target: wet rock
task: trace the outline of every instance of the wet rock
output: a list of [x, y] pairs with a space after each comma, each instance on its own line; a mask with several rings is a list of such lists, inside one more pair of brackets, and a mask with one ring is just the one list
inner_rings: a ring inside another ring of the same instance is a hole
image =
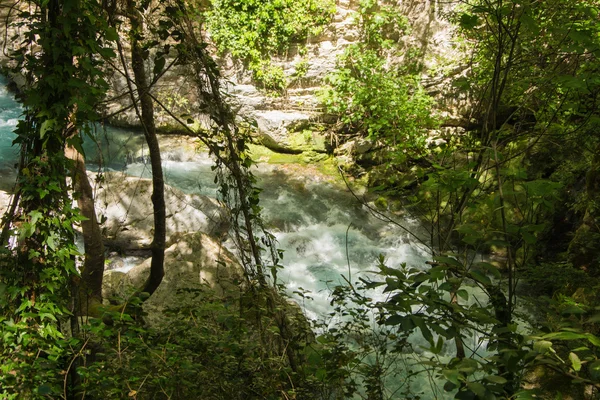
[[[131, 177], [118, 173], [107, 173], [101, 185], [96, 191], [96, 211], [103, 230], [104, 236], [117, 245], [121, 250], [132, 248], [148, 246], [153, 240], [153, 206], [151, 200], [152, 184], [151, 180]], [[167, 212], [167, 243], [171, 243], [174, 234], [201, 231], [219, 238], [226, 233], [229, 227], [228, 216], [224, 208], [214, 199], [200, 195], [191, 195], [169, 186], [165, 186], [165, 197]]]

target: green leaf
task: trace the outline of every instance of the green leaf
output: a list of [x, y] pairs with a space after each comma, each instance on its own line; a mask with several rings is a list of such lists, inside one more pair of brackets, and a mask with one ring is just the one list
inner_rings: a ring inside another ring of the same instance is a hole
[[53, 236], [50, 236], [46, 238], [46, 243], [51, 250], [56, 250], [56, 244]]
[[439, 263], [461, 267], [463, 266], [459, 261], [454, 258], [445, 256], [437, 256], [433, 257], [436, 262], [437, 260]]
[[434, 345], [433, 336], [422, 317], [416, 316], [411, 316], [410, 318], [419, 329], [420, 329], [423, 336], [432, 346]]
[[544, 340], [540, 340], [535, 342], [534, 341], [533, 350], [541, 354], [544, 354], [549, 351], [552, 347], [553, 343], [549, 341]]
[[46, 119], [42, 124], [40, 128], [40, 139], [43, 139], [47, 131], [51, 130], [53, 127], [55, 123], [55, 120], [53, 119]]
[[35, 225], [38, 220], [43, 216], [41, 212], [37, 210], [34, 210], [29, 213], [29, 214], [31, 218], [31, 224], [34, 225]]
[[538, 395], [538, 390], [520, 390], [520, 391], [516, 393], [514, 399], [517, 400], [537, 400], [541, 398]]
[[472, 29], [476, 27], [478, 23], [478, 16], [465, 13], [463, 13], [460, 17], [459, 24], [463, 29], [467, 29], [468, 30]]
[[571, 362], [572, 367], [575, 372], [580, 371], [581, 367], [581, 362], [576, 353], [570, 352], [569, 357], [569, 359]]
[[588, 371], [590, 375], [591, 378], [595, 381], [600, 381], [600, 360], [597, 360], [593, 362], [588, 366]]
[[586, 321], [586, 323], [596, 323], [600, 322], [600, 314], [595, 314]]
[[164, 57], [160, 57], [160, 58], [155, 59], [154, 67], [153, 71], [154, 75], [158, 75], [163, 71], [166, 61]]
[[442, 371], [443, 376], [450, 382], [454, 384], [455, 386], [459, 386], [460, 384], [459, 378], [461, 373], [457, 370], [453, 369], [451, 370], [446, 369]]
[[443, 279], [446, 274], [447, 267], [443, 266], [438, 266], [433, 268], [432, 268], [428, 271], [431, 277], [431, 281], [438, 280], [439, 280]]
[[107, 41], [117, 41], [119, 38], [118, 34], [115, 28], [113, 27], [107, 27], [105, 31], [105, 37]]
[[600, 347], [600, 338], [590, 333], [585, 334], [585, 336], [591, 344], [592, 343], [594, 346], [599, 347]]
[[461, 289], [456, 292], [456, 295], [466, 301], [470, 300], [469, 299], [469, 296], [468, 291], [464, 289]]
[[525, 243], [529, 245], [532, 245], [536, 243], [537, 242], [537, 238], [532, 234], [526, 231], [521, 231], [521, 234]]
[[486, 380], [493, 383], [503, 385], [507, 383], [507, 379], [503, 378], [504, 377], [494, 375], [490, 375], [483, 378]]
[[384, 323], [384, 325], [392, 325], [392, 326], [401, 324], [406, 317], [405, 316], [397, 315], [393, 315], [386, 319], [386, 320]]
[[441, 336], [439, 336], [435, 347], [431, 347], [433, 348], [431, 350], [433, 354], [440, 354], [442, 350], [444, 342], [443, 337]]
[[471, 374], [478, 370], [479, 365], [477, 361], [473, 359], [469, 358], [465, 358], [460, 361], [460, 363], [458, 363], [457, 368], [460, 372], [463, 372], [467, 374]]
[[45, 384], [43, 384], [38, 387], [37, 391], [39, 395], [47, 395], [51, 394], [52, 390], [53, 389], [49, 386]]
[[492, 283], [489, 277], [480, 271], [478, 270], [474, 270], [470, 272], [471, 278], [483, 284], [484, 285], [491, 285]]
[[478, 267], [482, 270], [483, 270], [491, 274], [495, 279], [499, 279], [501, 278], [501, 274], [498, 268], [494, 265], [488, 262], [479, 262], [475, 265]]
[[560, 332], [555, 332], [544, 335], [543, 338], [547, 339], [562, 340], [572, 340], [585, 339], [587, 335], [580, 333], [568, 331], [562, 331]]
[[476, 382], [467, 382], [467, 387], [480, 398], [482, 399], [486, 398], [486, 390], [485, 386], [480, 383]]

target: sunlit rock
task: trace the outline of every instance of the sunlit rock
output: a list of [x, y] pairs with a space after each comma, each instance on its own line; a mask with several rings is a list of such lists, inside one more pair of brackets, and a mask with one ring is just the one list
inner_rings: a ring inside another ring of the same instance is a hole
[[[107, 173], [96, 191], [96, 211], [105, 237], [122, 250], [147, 246], [153, 241], [153, 206], [151, 201], [152, 185], [151, 180], [131, 177], [118, 173]], [[174, 234], [201, 231], [214, 236], [219, 237], [226, 233], [229, 227], [228, 216], [224, 208], [214, 199], [205, 196], [186, 194], [180, 190], [166, 185], [165, 190], [165, 199], [167, 211], [167, 244]]]
[[[224, 298], [239, 295], [240, 282], [243, 278], [243, 269], [232, 253], [222, 246], [220, 242], [203, 233], [177, 235], [172, 245], [165, 252], [164, 268], [165, 272], [162, 282], [158, 288], [149, 299], [144, 302], [144, 309], [148, 314], [146, 321], [151, 324], [159, 322], [167, 310], [175, 307], [182, 302], [182, 298], [193, 297], [190, 293], [186, 295], [185, 291], [201, 291], [211, 288], [211, 293]], [[113, 271], [105, 272], [105, 293], [106, 297], [122, 295], [142, 290], [150, 272], [151, 258], [134, 267], [125, 274]]]

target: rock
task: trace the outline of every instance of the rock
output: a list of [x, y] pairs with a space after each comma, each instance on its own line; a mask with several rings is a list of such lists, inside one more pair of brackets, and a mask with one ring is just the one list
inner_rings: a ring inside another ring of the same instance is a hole
[[336, 149], [335, 151], [337, 155], [341, 155], [360, 156], [365, 154], [374, 148], [374, 144], [371, 140], [363, 138], [358, 138], [356, 139], [347, 141]]
[[[233, 254], [221, 245], [222, 244], [204, 233], [195, 233], [178, 235], [174, 243], [165, 251], [165, 274], [163, 280], [156, 291], [144, 303], [144, 311], [148, 313], [146, 320], [149, 324], [158, 324], [164, 317], [165, 311], [178, 305], [189, 295], [180, 291], [189, 290], [201, 290], [212, 289], [216, 295], [222, 297], [239, 296], [240, 285], [238, 284], [243, 278], [243, 270]], [[112, 288], [116, 288], [116, 294], [127, 293], [127, 288], [141, 290], [149, 276], [151, 259], [147, 260], [131, 269], [127, 274], [121, 275], [112, 271], [105, 272], [105, 285], [107, 294], [114, 293]], [[122, 278], [122, 285], [115, 285], [113, 280], [118, 277]]]
[[[151, 180], [131, 177], [118, 173], [106, 173], [104, 181], [95, 194], [98, 219], [102, 224], [104, 236], [110, 240], [115, 241], [119, 247], [126, 249], [147, 246], [152, 242], [153, 218], [153, 208], [151, 200], [152, 184]], [[205, 196], [186, 194], [176, 188], [165, 186], [165, 197], [167, 212], [167, 243], [171, 243], [171, 238], [174, 234], [201, 231], [218, 237], [223, 235], [227, 232], [229, 227], [228, 216], [224, 208], [215, 200]]]
[[2, 191], [0, 191], [0, 215], [3, 215], [4, 213], [8, 208], [10, 201], [11, 195], [6, 192]]
[[301, 122], [307, 122], [311, 119], [311, 115], [304, 113], [273, 110], [271, 111], [263, 111], [255, 113], [255, 118], [260, 132], [268, 135], [279, 143], [284, 145], [287, 138], [288, 128]]
[[104, 272], [103, 276], [102, 291], [102, 298], [108, 301], [114, 298], [121, 299], [126, 298], [133, 293], [133, 287], [127, 284], [126, 278], [126, 274], [122, 272], [113, 270], [109, 270]]

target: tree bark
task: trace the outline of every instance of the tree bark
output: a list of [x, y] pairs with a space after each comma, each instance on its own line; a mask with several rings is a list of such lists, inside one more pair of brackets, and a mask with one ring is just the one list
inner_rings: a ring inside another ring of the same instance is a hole
[[81, 226], [84, 244], [85, 255], [83, 268], [81, 272], [81, 280], [79, 284], [76, 311], [81, 315], [94, 315], [94, 306], [102, 303], [102, 287], [105, 259], [103, 237], [97, 219], [92, 186], [88, 180], [84, 158], [74, 147], [67, 147], [67, 157], [74, 161], [73, 180], [76, 200], [81, 213], [85, 220], [81, 222]]
[[151, 246], [152, 256], [150, 275], [143, 291], [152, 294], [158, 287], [164, 275], [164, 255], [166, 240], [166, 209], [164, 195], [164, 179], [161, 160], [160, 149], [155, 128], [153, 100], [149, 92], [149, 87], [145, 69], [143, 50], [137, 37], [143, 30], [143, 24], [140, 12], [136, 9], [134, 1], [127, 0], [128, 15], [131, 25], [131, 33], [130, 38], [131, 46], [132, 68], [135, 82], [138, 91], [140, 107], [138, 108], [133, 98], [135, 108], [141, 120], [146, 141], [149, 149], [153, 187], [152, 200], [154, 211], [154, 238]]

